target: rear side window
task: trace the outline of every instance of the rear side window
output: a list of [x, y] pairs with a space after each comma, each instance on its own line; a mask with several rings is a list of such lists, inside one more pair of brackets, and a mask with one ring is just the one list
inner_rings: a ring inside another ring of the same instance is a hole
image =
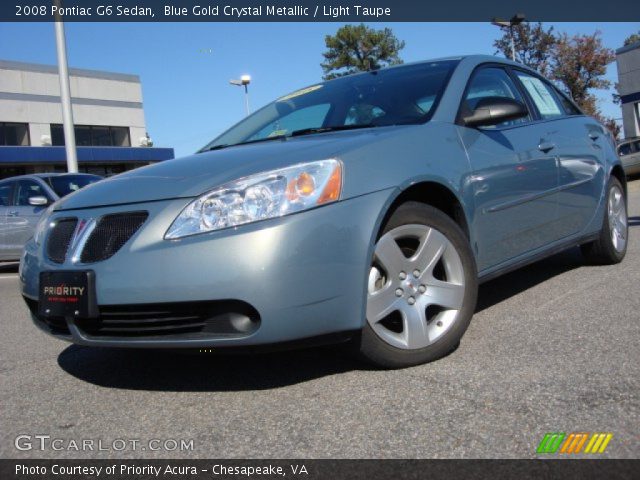
[[573, 115], [582, 115], [582, 113], [567, 97], [567, 96], [560, 92], [556, 89], [554, 89], [557, 97], [560, 101], [564, 110], [565, 114], [570, 116]]
[[551, 119], [564, 116], [564, 109], [556, 98], [552, 88], [540, 79], [521, 71], [515, 71], [516, 74], [535, 105], [540, 115], [544, 119]]
[[[501, 68], [489, 67], [478, 70], [474, 75], [468, 86], [461, 110], [463, 116], [472, 112], [475, 108], [480, 99], [491, 97], [501, 97], [516, 100], [526, 105], [518, 89], [507, 73]], [[527, 122], [529, 118], [526, 117], [506, 122], [499, 126], [509, 126]]]
[[6, 182], [8, 183], [0, 184], [0, 206], [9, 206], [9, 205], [11, 194], [13, 183], [11, 182]]

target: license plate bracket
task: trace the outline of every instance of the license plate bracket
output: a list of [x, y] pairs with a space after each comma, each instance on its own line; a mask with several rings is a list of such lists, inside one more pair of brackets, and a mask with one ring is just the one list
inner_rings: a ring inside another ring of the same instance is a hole
[[46, 271], [40, 273], [39, 310], [40, 315], [47, 317], [55, 317], [94, 318], [98, 317], [98, 310], [95, 292], [95, 272], [88, 270], [81, 271]]

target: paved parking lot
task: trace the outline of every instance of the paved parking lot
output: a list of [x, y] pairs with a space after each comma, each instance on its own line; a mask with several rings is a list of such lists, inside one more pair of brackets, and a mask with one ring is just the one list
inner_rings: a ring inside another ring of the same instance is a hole
[[[113, 457], [276, 457], [353, 458], [364, 457], [531, 457], [545, 432], [613, 432], [605, 457], [640, 457], [640, 180], [630, 183], [630, 241], [627, 259], [617, 267], [585, 267], [577, 248], [491, 282], [481, 288], [477, 312], [458, 350], [438, 362], [400, 371], [372, 371], [334, 347], [256, 356], [189, 356], [163, 352], [124, 351], [76, 347], [48, 337], [32, 326], [18, 292], [17, 275], [13, 267], [0, 267], [0, 457], [108, 458]], [[86, 439], [103, 441], [108, 448], [118, 439], [162, 439], [193, 439], [193, 451], [76, 451], [68, 446]], [[19, 435], [46, 435], [63, 440], [63, 451], [16, 450], [14, 440]]]

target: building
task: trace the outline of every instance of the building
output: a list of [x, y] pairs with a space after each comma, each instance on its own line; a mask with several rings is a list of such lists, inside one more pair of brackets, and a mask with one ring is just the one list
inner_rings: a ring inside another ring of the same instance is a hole
[[[78, 157], [79, 171], [104, 175], [110, 175], [151, 163], [173, 158], [173, 149], [149, 147], [145, 123], [140, 78], [136, 75], [79, 69], [70, 69], [70, 84]], [[66, 163], [58, 71], [55, 66], [0, 60], [0, 178], [27, 173], [54, 171], [66, 171]]]
[[623, 118], [624, 134], [625, 138], [629, 138], [640, 137], [640, 41], [620, 48], [616, 52], [616, 56], [618, 75], [618, 91], [620, 96]]

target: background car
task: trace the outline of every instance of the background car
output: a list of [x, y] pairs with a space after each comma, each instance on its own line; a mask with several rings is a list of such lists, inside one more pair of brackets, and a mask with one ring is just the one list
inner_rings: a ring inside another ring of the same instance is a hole
[[640, 174], [640, 138], [633, 139], [630, 139], [620, 142], [617, 148], [617, 151], [620, 158], [626, 175], [631, 176]]
[[41, 215], [48, 205], [65, 196], [91, 183], [99, 181], [102, 177], [95, 175], [78, 173], [70, 174], [43, 173], [12, 177], [0, 181], [0, 261], [11, 261], [19, 259], [24, 245], [31, 236]]
[[541, 258], [580, 245], [587, 261], [612, 264], [622, 261], [627, 247], [626, 180], [611, 136], [597, 120], [584, 114], [553, 84], [522, 64], [489, 56], [469, 56], [409, 64], [343, 77], [305, 88], [275, 100], [234, 126], [194, 155], [143, 167], [106, 180], [58, 201], [25, 247], [20, 276], [22, 292], [35, 324], [47, 333], [82, 345], [106, 347], [222, 349], [317, 341], [350, 341], [359, 354], [376, 365], [389, 368], [419, 364], [447, 355], [459, 343], [474, 313], [479, 283]]

